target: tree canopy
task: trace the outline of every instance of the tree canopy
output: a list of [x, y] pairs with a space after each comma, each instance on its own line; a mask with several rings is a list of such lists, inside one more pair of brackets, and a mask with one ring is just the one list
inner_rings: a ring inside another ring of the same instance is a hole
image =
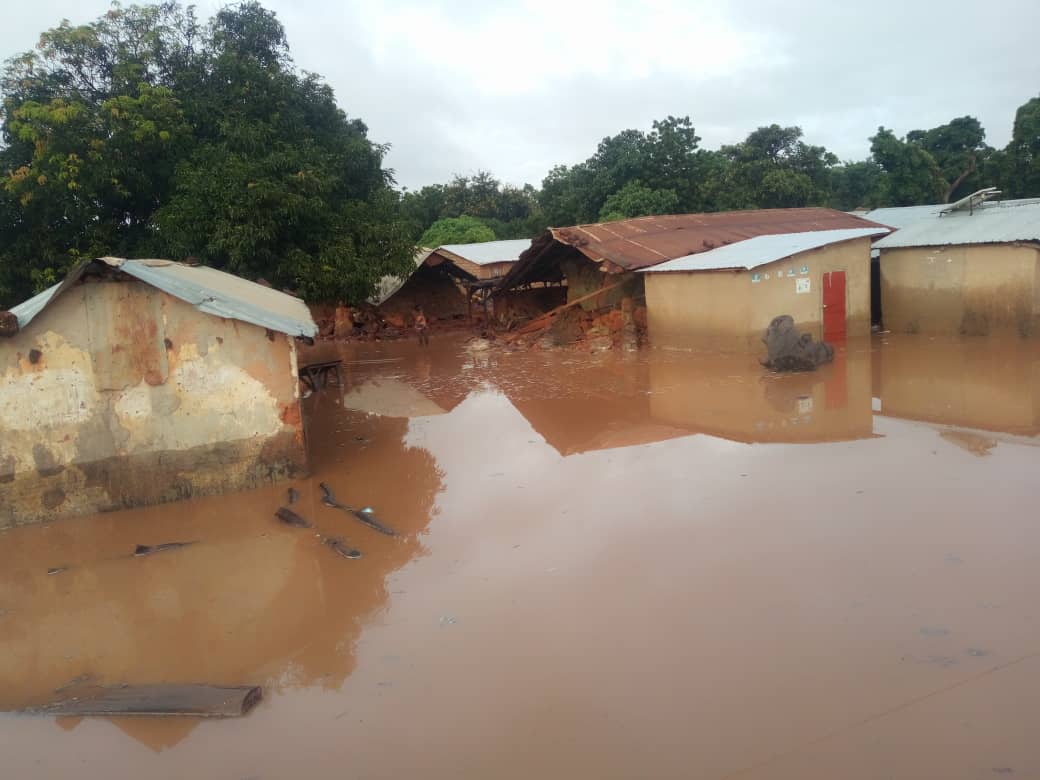
[[979, 119], [967, 115], [901, 136], [882, 126], [871, 139], [869, 158], [842, 162], [826, 148], [808, 142], [799, 126], [765, 125], [715, 150], [703, 148], [690, 116], [666, 116], [646, 130], [627, 129], [602, 139], [585, 161], [550, 168], [538, 187], [504, 184], [487, 170], [400, 192], [384, 160], [389, 146], [371, 141], [364, 123], [341, 110], [330, 87], [318, 76], [296, 70], [283, 27], [275, 15], [253, 0], [225, 7], [205, 23], [177, 0], [145, 5], [118, 5], [87, 25], [64, 23], [43, 33], [35, 50], [8, 59], [0, 76], [0, 308], [54, 283], [78, 259], [107, 254], [192, 259], [319, 300], [363, 301], [381, 277], [409, 271], [416, 242], [428, 246], [534, 236], [545, 228], [665, 213], [824, 205], [845, 209], [947, 202], [992, 184], [1011, 197], [1040, 196], [1040, 96], [1027, 101], [1016, 113], [1011, 142], [1003, 149], [991, 148]]
[[469, 216], [459, 216], [461, 217], [444, 218], [437, 221], [423, 233], [419, 240], [419, 245], [431, 249], [450, 244], [460, 244], [486, 242], [496, 240], [496, 235], [492, 229], [479, 219]]
[[114, 7], [97, 21], [75, 27], [66, 22], [44, 33], [36, 50], [8, 60], [2, 76], [3, 107], [0, 116], [0, 298], [22, 297], [55, 281], [77, 259], [105, 254], [189, 258], [301, 293], [309, 299], [364, 300], [381, 276], [409, 269], [413, 241], [402, 215], [391, 172], [382, 165], [387, 148], [368, 139], [366, 126], [337, 107], [332, 89], [314, 74], [301, 75], [294, 69], [284, 31], [274, 14], [252, 1], [222, 9], [204, 26], [189, 7], [165, 1], [157, 5]]

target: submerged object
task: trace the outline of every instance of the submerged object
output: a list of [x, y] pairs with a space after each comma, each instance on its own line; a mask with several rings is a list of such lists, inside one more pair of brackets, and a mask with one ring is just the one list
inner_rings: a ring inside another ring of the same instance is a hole
[[275, 516], [282, 522], [293, 527], [306, 528], [312, 527], [310, 523], [299, 515], [286, 507], [281, 507], [276, 511]]
[[227, 718], [245, 716], [262, 698], [262, 689], [258, 686], [243, 686], [225, 687], [202, 684], [159, 684], [152, 685], [76, 688], [77, 694], [36, 708], [21, 710], [19, 714], [58, 716], [139, 716], [165, 717], [178, 716]]
[[353, 559], [358, 559], [362, 557], [361, 551], [351, 547], [342, 539], [338, 537], [331, 537], [324, 539], [323, 543], [344, 558]]
[[328, 485], [323, 482], [319, 485], [323, 494], [322, 502], [327, 506], [341, 510], [350, 514], [369, 527], [385, 535], [396, 536], [396, 532], [391, 528], [385, 525], [375, 517], [371, 508], [367, 507], [359, 510], [339, 502]]

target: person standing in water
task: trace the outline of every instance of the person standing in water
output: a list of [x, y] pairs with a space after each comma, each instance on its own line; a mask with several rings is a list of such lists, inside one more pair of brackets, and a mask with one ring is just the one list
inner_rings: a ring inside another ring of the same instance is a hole
[[428, 327], [427, 320], [422, 308], [419, 304], [414, 307], [414, 326], [418, 336], [420, 346], [429, 346]]

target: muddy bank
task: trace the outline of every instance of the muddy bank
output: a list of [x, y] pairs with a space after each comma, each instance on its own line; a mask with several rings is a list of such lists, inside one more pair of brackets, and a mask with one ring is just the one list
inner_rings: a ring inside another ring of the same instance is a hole
[[[984, 361], [974, 343], [895, 339], [850, 344], [811, 376], [767, 377], [751, 356], [473, 352], [444, 338], [421, 352], [415, 344], [318, 345], [342, 357], [346, 387], [317, 393], [304, 402], [315, 477], [297, 483], [292, 510], [314, 524], [312, 530], [283, 526], [271, 514], [288, 499], [280, 486], [0, 533], [0, 693], [6, 706], [33, 701], [87, 672], [109, 681], [262, 683], [266, 698], [247, 718], [223, 723], [0, 719], [0, 747], [12, 777], [239, 778], [555, 777], [962, 778], [1030, 775], [1040, 760], [1029, 726], [1040, 714], [1040, 625], [1034, 614], [1040, 529], [1035, 522], [1038, 387], [1037, 355], [1008, 346]], [[400, 534], [385, 537], [322, 503], [321, 481], [346, 505], [369, 505]], [[343, 534], [365, 557], [347, 561], [313, 534]], [[199, 540], [191, 546], [135, 559], [134, 548], [175, 540]]]

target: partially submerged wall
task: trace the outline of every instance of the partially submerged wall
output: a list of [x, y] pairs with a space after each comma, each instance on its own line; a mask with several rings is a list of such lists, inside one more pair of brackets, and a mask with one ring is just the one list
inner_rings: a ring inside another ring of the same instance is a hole
[[15, 337], [0, 342], [0, 528], [65, 516], [156, 503], [253, 486], [306, 471], [306, 451], [299, 402], [295, 343], [290, 337], [248, 324], [202, 314], [190, 305], [139, 281], [82, 283], [65, 292]]
[[992, 244], [888, 249], [880, 251], [882, 317], [885, 327], [896, 332], [955, 335], [986, 335], [992, 332], [1016, 332], [1023, 336], [1032, 335], [1040, 324], [1040, 286], [1037, 282], [1040, 250], [1031, 245]]
[[662, 347], [740, 351], [762, 349], [761, 338], [772, 317], [790, 313], [799, 329], [811, 333], [817, 341], [823, 337], [823, 278], [826, 273], [844, 271], [846, 278], [846, 333], [849, 338], [870, 335], [870, 298], [869, 239], [863, 238], [822, 247], [762, 266], [752, 271], [714, 271], [645, 273], [649, 337], [652, 345]]

